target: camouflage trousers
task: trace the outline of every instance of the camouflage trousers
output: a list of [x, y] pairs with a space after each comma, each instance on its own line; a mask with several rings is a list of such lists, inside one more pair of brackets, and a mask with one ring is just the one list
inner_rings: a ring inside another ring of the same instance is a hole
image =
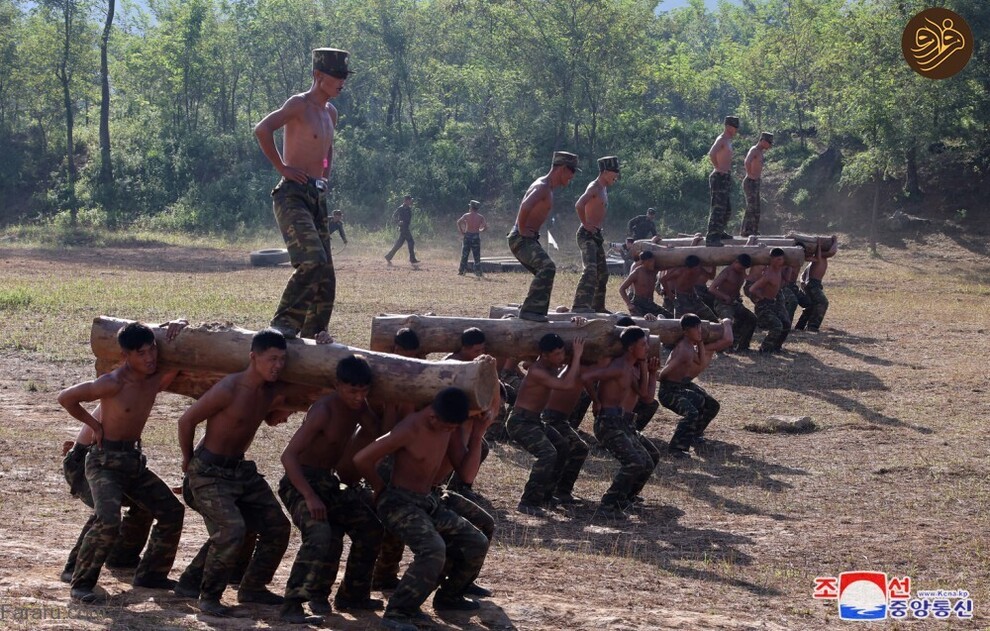
[[563, 460], [562, 466], [554, 485], [554, 494], [567, 495], [571, 494], [577, 478], [589, 454], [589, 447], [571, 426], [569, 422], [570, 414], [554, 410], [545, 409], [541, 415], [541, 419], [549, 430], [556, 431], [566, 444], [566, 450], [558, 450], [558, 458]]
[[572, 311], [589, 310], [595, 313], [603, 313], [605, 309], [605, 297], [609, 273], [606, 258], [602, 231], [589, 232], [583, 226], [578, 229], [576, 236], [577, 245], [582, 255], [583, 271], [576, 288]]
[[675, 296], [675, 304], [674, 315], [679, 318], [688, 313], [693, 313], [702, 319], [713, 322], [717, 322], [717, 318], [712, 311], [693, 290], [679, 293]]
[[[187, 588], [199, 590], [201, 586], [206, 559], [212, 546], [208, 538], [180, 576], [179, 583]], [[228, 584], [235, 585], [239, 584], [254, 554], [258, 538], [258, 532], [248, 531], [242, 544], [233, 570], [228, 580]], [[189, 478], [186, 474], [183, 479], [182, 494], [186, 506], [195, 511], [199, 512], [189, 486]]]
[[326, 329], [332, 314], [335, 298], [335, 273], [332, 258], [328, 221], [323, 194], [317, 189], [313, 180], [304, 185], [283, 178], [272, 192], [274, 213], [294, 270], [287, 283], [271, 322], [273, 326], [288, 328], [299, 332], [300, 336], [309, 338]]
[[658, 390], [658, 399], [662, 406], [683, 417], [678, 423], [670, 443], [672, 449], [687, 451], [694, 440], [702, 437], [707, 427], [720, 411], [720, 404], [698, 385], [688, 381], [683, 382], [661, 381]]
[[659, 403], [655, 398], [649, 402], [645, 402], [641, 400], [637, 401], [632, 413], [634, 418], [634, 426], [637, 431], [642, 432], [655, 415], [659, 408]]
[[526, 410], [515, 408], [506, 422], [507, 432], [510, 438], [536, 458], [533, 464], [521, 498], [522, 504], [539, 505], [552, 500], [556, 484], [561, 477], [569, 448], [568, 442], [554, 429], [547, 426], [540, 418], [539, 414]]
[[829, 305], [829, 301], [823, 290], [823, 285], [821, 280], [815, 279], [810, 279], [807, 284], [805, 292], [809, 303], [804, 309], [795, 328], [802, 330], [806, 327], [810, 331], [818, 331], [825, 316]]
[[640, 492], [654, 470], [655, 462], [641, 441], [630, 420], [626, 418], [622, 408], [603, 408], [595, 418], [594, 433], [600, 444], [619, 461], [620, 467], [616, 472], [611, 485], [602, 497], [601, 503], [603, 507], [622, 509], [627, 506], [634, 496]]
[[808, 308], [811, 304], [810, 300], [805, 292], [801, 290], [797, 283], [789, 283], [781, 287], [781, 293], [787, 313], [789, 317], [789, 322], [793, 322], [794, 315], [798, 307]]
[[389, 252], [384, 256], [389, 262], [404, 244], [408, 246], [409, 259], [411, 263], [417, 262], [414, 251], [415, 243], [409, 226], [402, 224], [399, 227], [399, 234], [395, 243]]
[[166, 578], [173, 565], [182, 529], [184, 508], [166, 484], [154, 473], [147, 468], [145, 455], [137, 448], [113, 450], [93, 446], [86, 457], [86, 478], [89, 484], [96, 518], [81, 543], [71, 584], [73, 588], [91, 589], [95, 586], [106, 558], [118, 538], [121, 524], [121, 506], [125, 495], [134, 503], [150, 513], [156, 521], [145, 553], [135, 572], [135, 579], [157, 580]]
[[252, 461], [217, 456], [200, 447], [196, 450], [187, 470], [190, 492], [198, 511], [203, 517], [210, 536], [210, 544], [205, 561], [201, 586], [201, 598], [207, 600], [219, 600], [236, 566], [248, 531], [259, 533], [256, 551], [241, 580], [240, 589], [246, 591], [261, 591], [271, 581], [288, 545], [291, 526], [271, 488]]
[[746, 200], [746, 209], [742, 226], [741, 235], [745, 237], [759, 233], [759, 227], [761, 207], [760, 190], [760, 180], [751, 178], [747, 176], [743, 181], [743, 188]]
[[749, 349], [757, 323], [756, 315], [745, 306], [740, 298], [729, 304], [716, 302], [716, 315], [720, 318], [732, 318], [733, 338], [733, 344], [732, 349], [736, 351], [745, 351]]
[[[646, 437], [640, 430], [634, 430], [634, 436], [649, 456], [653, 464], [653, 471], [659, 463], [661, 455], [659, 450], [650, 438]], [[638, 415], [634, 408], [634, 412], [625, 412], [624, 419], [630, 428], [634, 428], [639, 421]], [[634, 487], [629, 496], [630, 501], [635, 496], [640, 494], [649, 478], [648, 475], [638, 486]], [[659, 408], [659, 403], [655, 400], [650, 404], [646, 404], [642, 402], [638, 402], [636, 407], [652, 408], [654, 412]]]
[[767, 334], [760, 347], [760, 352], [770, 352], [780, 350], [790, 331], [790, 321], [785, 306], [776, 300], [765, 299], [757, 302], [755, 306], [755, 314], [759, 328], [766, 330]]
[[474, 263], [474, 274], [481, 276], [481, 257], [480, 255], [481, 241], [479, 233], [464, 233], [459, 270], [460, 275], [467, 271], [468, 260], [469, 254], [473, 255]]
[[[108, 567], [136, 567], [139, 563], [142, 551], [147, 541], [153, 522], [153, 515], [125, 495], [121, 505], [129, 508], [122, 517], [118, 536], [106, 558], [105, 563]], [[63, 459], [63, 473], [73, 496], [77, 497], [90, 509], [94, 508], [93, 498], [85, 473], [85, 460], [91, 446], [75, 444]], [[78, 553], [86, 534], [96, 521], [97, 517], [94, 511], [87, 520], [74, 546], [70, 552], [63, 571], [72, 573], [75, 567]]]
[[711, 194], [710, 215], [708, 224], [706, 242], [711, 245], [720, 241], [720, 235], [726, 232], [726, 228], [731, 215], [731, 174], [718, 172], [713, 170], [709, 176], [709, 182]]
[[280, 481], [278, 493], [295, 524], [301, 532], [302, 540], [286, 584], [285, 598], [301, 601], [326, 601], [337, 575], [343, 550], [343, 538], [346, 533], [351, 543], [343, 580], [337, 592], [337, 598], [355, 601], [369, 598], [371, 589], [371, 574], [380, 549], [383, 533], [381, 524], [372, 507], [370, 494], [360, 488], [344, 486], [332, 471], [303, 466], [302, 470], [309, 484], [326, 507], [326, 520], [317, 520], [312, 517], [305, 500], [286, 475]]
[[556, 270], [555, 265], [541, 245], [538, 236], [532, 237], [524, 237], [514, 228], [507, 236], [508, 245], [511, 252], [528, 271], [534, 275], [527, 295], [520, 308], [520, 313], [529, 312], [546, 315], [548, 311]]
[[485, 534], [450, 508], [442, 505], [438, 497], [432, 494], [421, 494], [390, 486], [380, 494], [377, 511], [384, 527], [399, 537], [412, 551], [413, 559], [387, 603], [385, 616], [413, 616], [432, 591], [439, 585], [440, 592], [449, 597], [461, 597], [465, 589], [478, 575], [486, 557], [489, 541]]
[[631, 302], [636, 312], [634, 315], [644, 316], [648, 314], [652, 314], [666, 318], [673, 318], [673, 313], [661, 306], [656, 304], [652, 297], [634, 296]]
[[706, 284], [694, 285], [694, 291], [699, 300], [704, 304], [714, 313], [716, 300], [715, 296], [710, 292]]

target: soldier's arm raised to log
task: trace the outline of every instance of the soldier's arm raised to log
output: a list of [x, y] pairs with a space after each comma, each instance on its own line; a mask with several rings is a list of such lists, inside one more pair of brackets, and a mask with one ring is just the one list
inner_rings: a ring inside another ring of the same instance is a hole
[[703, 365], [703, 369], [708, 366], [715, 352], [718, 352], [730, 347], [734, 343], [732, 328], [732, 320], [729, 318], [723, 318], [721, 322], [723, 329], [722, 337], [715, 341], [706, 344], [702, 341], [698, 346]]
[[482, 442], [485, 432], [495, 420], [495, 414], [487, 410], [481, 412], [470, 421], [471, 427], [466, 447], [464, 443], [462, 433], [463, 426], [452, 432], [448, 443], [447, 458], [462, 481], [469, 485], [473, 484], [481, 465]]
[[718, 299], [724, 303], [729, 304], [733, 302], [735, 298], [721, 290], [722, 285], [727, 282], [732, 271], [731, 266], [727, 266], [719, 273], [709, 287], [709, 292]]
[[629, 297], [627, 291], [629, 287], [633, 286], [638, 273], [638, 269], [634, 271], [631, 271], [629, 275], [620, 286], [618, 290], [623, 301], [626, 305], [628, 309], [632, 309], [632, 302]]
[[326, 507], [307, 480], [303, 472], [299, 459], [300, 454], [323, 433], [325, 427], [331, 420], [330, 407], [323, 398], [315, 403], [309, 410], [304, 420], [282, 452], [280, 459], [286, 474], [292, 484], [303, 497], [312, 518], [318, 521], [326, 521]]
[[[165, 328], [166, 332], [165, 339], [166, 343], [170, 343], [178, 336], [181, 331], [189, 325], [188, 319], [181, 318], [156, 325], [160, 328]], [[159, 391], [163, 391], [168, 388], [180, 372], [178, 368], [160, 373], [159, 382]]]
[[646, 374], [646, 383], [644, 388], [641, 380], [640, 400], [645, 403], [651, 402], [654, 398], [653, 394], [656, 390], [657, 384], [659, 365], [659, 356], [654, 356], [642, 363], [642, 368]]
[[572, 345], [572, 358], [565, 371], [558, 376], [543, 370], [530, 370], [527, 374], [527, 378], [531, 378], [535, 380], [537, 384], [550, 389], [559, 390], [567, 390], [577, 385], [581, 370], [580, 359], [583, 352], [585, 342], [584, 338], [574, 338]]
[[61, 391], [56, 399], [68, 413], [91, 429], [95, 437], [95, 444], [101, 447], [103, 438], [103, 427], [101, 421], [97, 419], [80, 404], [84, 402], [91, 402], [106, 398], [112, 397], [119, 393], [124, 385], [117, 377], [114, 371], [95, 380], [74, 385]]
[[185, 411], [178, 421], [178, 438], [180, 449], [182, 453], [182, 472], [186, 471], [193, 454], [193, 444], [196, 426], [227, 408], [232, 402], [233, 398], [232, 383], [232, 376], [228, 376], [217, 383]]
[[376, 469], [377, 465], [384, 457], [401, 449], [415, 436], [415, 431], [411, 424], [400, 421], [392, 431], [378, 438], [373, 442], [356, 453], [353, 458], [354, 466], [364, 479], [371, 485], [376, 502], [385, 484]]

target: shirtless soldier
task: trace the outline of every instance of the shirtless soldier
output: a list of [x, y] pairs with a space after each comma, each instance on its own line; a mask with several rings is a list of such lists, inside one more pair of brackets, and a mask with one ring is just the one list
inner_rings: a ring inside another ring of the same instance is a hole
[[671, 287], [675, 295], [675, 316], [679, 317], [687, 313], [694, 313], [706, 320], [717, 321], [717, 317], [704, 303], [696, 292], [696, 285], [705, 284], [710, 278], [710, 269], [702, 266], [699, 258], [695, 255], [687, 255], [684, 266], [673, 269], [663, 277], [664, 288]]
[[762, 275], [750, 288], [750, 297], [755, 303], [755, 310], [758, 327], [767, 330], [767, 334], [759, 349], [760, 353], [766, 354], [780, 351], [783, 344], [790, 330], [790, 319], [784, 306], [777, 298], [783, 282], [782, 271], [786, 263], [784, 252], [781, 248], [773, 248], [770, 253], [770, 263], [764, 270]]
[[[468, 419], [469, 407], [467, 396], [462, 390], [451, 387], [440, 391], [429, 406], [404, 418], [394, 429], [354, 455], [354, 465], [373, 488], [378, 514], [386, 528], [395, 533], [412, 550], [414, 557], [388, 602], [383, 620], [385, 627], [405, 631], [415, 631], [416, 624], [428, 619], [419, 609], [428, 596], [439, 585], [433, 600], [434, 609], [473, 610], [480, 605], [464, 598], [465, 590], [478, 574], [484, 562], [488, 544], [486, 536], [466, 520], [441, 504], [431, 491], [445, 456], [464, 479], [471, 479], [479, 464], [483, 426], [476, 426], [466, 448], [462, 440], [452, 440], [451, 435]], [[377, 463], [391, 453], [395, 458], [391, 480], [387, 487], [376, 470]], [[449, 549], [452, 562], [446, 576], [442, 576]]]
[[576, 288], [572, 311], [578, 313], [605, 313], [605, 300], [607, 283], [609, 275], [602, 231], [608, 207], [608, 190], [620, 177], [619, 159], [613, 155], [598, 159], [599, 176], [590, 183], [574, 205], [581, 224], [576, 235], [576, 242], [582, 254], [583, 271]]
[[694, 314], [686, 314], [680, 318], [683, 336], [671, 353], [659, 376], [658, 399], [662, 405], [683, 417], [676, 428], [669, 446], [670, 454], [677, 458], [689, 458], [688, 449], [705, 444], [704, 431], [719, 412], [720, 407], [717, 401], [692, 381], [707, 368], [715, 352], [728, 348], [733, 342], [731, 323], [729, 319], [722, 319], [723, 337], [712, 344], [706, 345], [703, 340], [704, 336], [701, 319]]
[[381, 544], [382, 530], [380, 522], [358, 486], [343, 485], [334, 468], [359, 425], [377, 424], [366, 400], [372, 378], [371, 369], [366, 360], [352, 354], [336, 364], [336, 391], [314, 402], [304, 421], [283, 451], [281, 460], [286, 472], [279, 484], [279, 495], [302, 535], [302, 541], [286, 585], [285, 600], [279, 619], [292, 623], [315, 622], [304, 614], [302, 603], [309, 600], [311, 612], [321, 615], [331, 613], [328, 596], [337, 574], [345, 532], [351, 538], [351, 544], [344, 579], [333, 601], [337, 609], [380, 609], [383, 602], [370, 598], [371, 572]]
[[600, 512], [607, 519], [626, 519], [624, 511], [631, 502], [631, 498], [641, 490], [654, 470], [655, 462], [639, 440], [631, 419], [626, 417], [624, 405], [633, 393], [644, 398], [652, 398], [649, 388], [651, 368], [655, 373], [656, 362], [651, 365], [647, 362], [648, 342], [646, 330], [630, 325], [619, 335], [624, 352], [605, 367], [586, 371], [582, 377], [586, 383], [598, 381], [597, 404], [598, 409], [594, 424], [594, 433], [600, 445], [604, 446], [620, 463], [611, 485], [602, 497]]
[[[146, 467], [146, 459], [141, 449], [141, 436], [157, 394], [171, 383], [177, 371], [158, 371], [158, 349], [153, 331], [146, 325], [135, 322], [122, 327], [117, 336], [121, 351], [122, 365], [95, 380], [78, 384], [64, 390], [58, 396], [58, 400], [68, 413], [92, 429], [94, 442], [86, 457], [86, 477], [92, 496], [96, 518], [81, 543], [71, 582], [70, 596], [72, 600], [88, 604], [103, 604], [107, 599], [93, 591], [106, 558], [117, 539], [121, 523], [121, 506], [124, 497], [148, 511], [156, 520], [146, 552], [135, 572], [133, 583], [135, 587], [170, 588], [175, 584], [168, 576], [173, 564], [182, 530], [184, 508], [164, 482]], [[96, 419], [80, 404], [99, 400], [100, 420]], [[172, 336], [177, 328], [169, 326]]]
[[[629, 312], [644, 316], [650, 314], [667, 318], [672, 318], [673, 314], [654, 302], [654, 296], [657, 272], [655, 267], [656, 259], [652, 251], [644, 251], [640, 255], [638, 264], [619, 288], [619, 293], [626, 305]], [[634, 295], [630, 298], [628, 292], [631, 287]]]
[[760, 183], [764, 162], [764, 152], [773, 145], [773, 135], [767, 132], [762, 132], [758, 143], [750, 148], [745, 158], [744, 164], [746, 173], [743, 183], [743, 187], [747, 205], [741, 232], [742, 236], [760, 235], [759, 226], [761, 208], [760, 189]]
[[[289, 390], [285, 385], [275, 383], [285, 365], [286, 345], [284, 337], [276, 329], [263, 329], [252, 337], [249, 366], [246, 370], [226, 376], [189, 407], [178, 421], [178, 437], [183, 459], [182, 464], [196, 509], [202, 514], [210, 535], [210, 547], [206, 558], [198, 604], [200, 610], [211, 615], [232, 616], [233, 609], [220, 604], [220, 600], [248, 531], [257, 532], [259, 537], [255, 554], [240, 583], [238, 598], [240, 603], [283, 604], [283, 598], [267, 590], [266, 586], [271, 580], [287, 548], [291, 527], [267, 481], [258, 472], [254, 462], [243, 458], [262, 421], [285, 405]], [[193, 442], [196, 426], [206, 420], [206, 434], [194, 453]]]
[[578, 155], [568, 152], [558, 151], [553, 154], [551, 170], [533, 182], [528, 189], [520, 205], [515, 224], [507, 236], [508, 245], [511, 251], [524, 267], [534, 275], [528, 294], [520, 308], [519, 317], [530, 321], [546, 322], [556, 269], [555, 265], [542, 247], [539, 240], [539, 231], [553, 207], [553, 189], [568, 185], [577, 170]]
[[536, 457], [517, 509], [521, 512], [532, 515], [544, 515], [544, 507], [553, 503], [555, 490], [569, 456], [570, 444], [555, 429], [548, 427], [541, 417], [552, 390], [570, 390], [580, 383], [580, 361], [584, 346], [583, 338], [574, 339], [572, 357], [564, 373], [558, 375], [565, 358], [565, 345], [560, 336], [554, 333], [548, 333], [539, 340], [539, 356], [530, 366], [520, 386], [512, 412], [506, 422], [506, 427], [509, 437]]
[[484, 216], [479, 213], [480, 202], [472, 199], [469, 203], [469, 210], [457, 220], [457, 226], [463, 240], [460, 264], [458, 274], [463, 275], [467, 268], [467, 261], [469, 254], [473, 254], [474, 260], [474, 272], [477, 277], [482, 277], [480, 249], [481, 244], [480, 234], [488, 227]]
[[804, 309], [795, 327], [799, 330], [804, 330], [806, 326], [809, 332], [818, 332], [829, 305], [828, 299], [824, 293], [822, 281], [828, 269], [828, 258], [836, 253], [838, 244], [837, 238], [833, 236], [831, 247], [826, 251], [822, 251], [821, 242], [817, 246], [815, 255], [811, 259], [811, 263], [806, 270], [805, 289], [810, 305]]
[[752, 261], [750, 255], [743, 253], [738, 256], [730, 265], [725, 267], [714, 280], [709, 288], [709, 292], [713, 295], [716, 301], [716, 307], [715, 312], [718, 317], [732, 319], [734, 343], [731, 349], [737, 352], [747, 352], [756, 326], [756, 316], [743, 304], [740, 294], [740, 290], [746, 279], [747, 269], [751, 267]]
[[731, 215], [731, 190], [732, 140], [738, 132], [739, 124], [739, 118], [735, 116], [726, 116], [724, 123], [724, 132], [718, 136], [710, 149], [708, 156], [713, 166], [713, 170], [709, 177], [711, 196], [711, 209], [706, 238], [706, 246], [721, 246], [721, 239], [728, 239], [732, 236], [726, 232], [726, 227]]
[[[274, 213], [295, 270], [288, 281], [270, 324], [289, 339], [299, 336], [316, 339], [319, 343], [332, 341], [327, 329], [335, 301], [335, 273], [333, 265], [325, 197], [333, 162], [334, 135], [337, 122], [337, 110], [329, 101], [339, 95], [351, 71], [347, 67], [348, 52], [336, 49], [323, 48], [313, 50], [313, 83], [307, 92], [291, 96], [278, 110], [270, 113], [257, 124], [254, 131], [262, 151], [282, 177], [272, 192]], [[281, 156], [274, 142], [274, 131], [285, 127], [283, 151]]]

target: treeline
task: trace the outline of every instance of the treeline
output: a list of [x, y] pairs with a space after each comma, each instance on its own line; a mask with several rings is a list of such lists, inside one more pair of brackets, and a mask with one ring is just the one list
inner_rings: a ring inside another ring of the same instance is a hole
[[[618, 154], [626, 168], [610, 199], [616, 223], [656, 205], [671, 229], [698, 229], [708, 215], [707, 151], [728, 112], [743, 117], [736, 155], [743, 154], [763, 130], [775, 131], [778, 143], [768, 155], [768, 172], [794, 172], [793, 181], [780, 182], [778, 201], [795, 213], [816, 214], [815, 191], [799, 179], [825, 147], [844, 156], [835, 177], [850, 186], [898, 178], [906, 198], [923, 192], [926, 169], [951, 155], [980, 178], [990, 164], [990, 10], [984, 0], [951, 0], [942, 4], [964, 16], [975, 34], [976, 53], [961, 75], [937, 82], [917, 76], [901, 58], [901, 33], [908, 20], [928, 3], [914, 0], [747, 0], [708, 11], [701, 0], [671, 12], [650, 0], [150, 0], [145, 8], [112, 0], [0, 1], [0, 223], [45, 220], [197, 231], [227, 230], [271, 224], [269, 191], [278, 178], [257, 147], [251, 128], [262, 116], [311, 83], [310, 49], [327, 45], [347, 49], [356, 72], [336, 102], [340, 115], [331, 205], [345, 209], [350, 220], [377, 227], [407, 190], [429, 211], [442, 215], [462, 213], [469, 198], [482, 199], [488, 212], [510, 215], [530, 180], [546, 170], [553, 149], [575, 150], [593, 176], [597, 156]], [[562, 208], [584, 188], [581, 179], [560, 197]]]

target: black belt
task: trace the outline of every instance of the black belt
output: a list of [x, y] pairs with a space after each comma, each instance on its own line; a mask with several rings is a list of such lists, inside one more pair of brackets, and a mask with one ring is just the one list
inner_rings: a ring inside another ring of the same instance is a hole
[[101, 448], [105, 450], [118, 451], [141, 451], [141, 443], [140, 439], [133, 441], [117, 441], [104, 439], [101, 443]]
[[200, 449], [196, 456], [202, 463], [210, 465], [225, 468], [234, 468], [244, 461], [244, 453], [233, 456], [226, 456], [213, 453], [204, 447]]

